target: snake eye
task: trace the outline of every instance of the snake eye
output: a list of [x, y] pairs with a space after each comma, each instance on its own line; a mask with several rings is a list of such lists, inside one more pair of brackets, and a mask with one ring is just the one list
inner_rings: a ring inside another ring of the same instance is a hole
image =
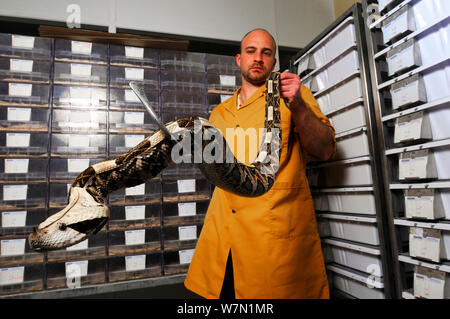
[[66, 224], [62, 223], [59, 225], [59, 230], [64, 231], [65, 231], [67, 227]]

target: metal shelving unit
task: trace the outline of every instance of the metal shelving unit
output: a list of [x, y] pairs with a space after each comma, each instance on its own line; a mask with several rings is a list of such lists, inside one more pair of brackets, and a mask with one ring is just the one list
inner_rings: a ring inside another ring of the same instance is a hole
[[447, 171], [450, 147], [450, 131], [448, 127], [450, 99], [450, 46], [448, 40], [450, 33], [450, 7], [448, 1], [434, 0], [381, 1], [363, 0], [364, 19], [367, 23], [366, 33], [376, 118], [381, 156], [388, 219], [387, 224], [391, 243], [392, 267], [396, 289], [394, 298], [450, 298], [449, 289], [450, 269], [448, 265], [447, 247], [450, 243], [447, 236], [450, 228], [450, 220], [448, 199], [450, 175]]
[[307, 170], [318, 219], [319, 232], [321, 236], [328, 270], [332, 296], [362, 298], [392, 298], [395, 289], [392, 284], [390, 241], [386, 232], [387, 226], [381, 162], [369, 71], [369, 63], [361, 4], [355, 4], [292, 59], [293, 71], [300, 75], [303, 84], [311, 89], [323, 113], [329, 118], [336, 130], [338, 152], [335, 158], [327, 162], [318, 162], [310, 161], [307, 166]]

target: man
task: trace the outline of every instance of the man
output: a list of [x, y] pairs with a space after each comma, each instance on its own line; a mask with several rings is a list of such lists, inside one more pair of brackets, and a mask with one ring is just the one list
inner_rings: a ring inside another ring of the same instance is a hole
[[[298, 75], [283, 72], [280, 77], [281, 96], [289, 101], [289, 110], [283, 100], [281, 104], [282, 137], [280, 165], [274, 185], [265, 195], [253, 198], [241, 197], [216, 187], [214, 192], [185, 282], [186, 288], [206, 298], [329, 298], [329, 290], [311, 195], [305, 173], [306, 154], [321, 160], [329, 160], [335, 153], [334, 130], [328, 120], [321, 112], [309, 89], [303, 86]], [[225, 134], [226, 129], [239, 127], [245, 130], [252, 127], [258, 129], [264, 125], [264, 98], [265, 82], [276, 63], [275, 53], [276, 47], [274, 39], [265, 29], [255, 29], [245, 35], [241, 42], [241, 52], [235, 57], [242, 74], [242, 86], [231, 98], [217, 106], [211, 114], [210, 121]]]

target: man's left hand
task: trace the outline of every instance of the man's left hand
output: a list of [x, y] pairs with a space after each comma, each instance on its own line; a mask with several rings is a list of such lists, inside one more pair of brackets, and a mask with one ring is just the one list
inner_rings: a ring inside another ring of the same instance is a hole
[[287, 99], [289, 103], [293, 103], [294, 100], [299, 101], [300, 97], [300, 91], [301, 81], [299, 76], [295, 74], [286, 72], [284, 72], [280, 74], [280, 83], [281, 97]]

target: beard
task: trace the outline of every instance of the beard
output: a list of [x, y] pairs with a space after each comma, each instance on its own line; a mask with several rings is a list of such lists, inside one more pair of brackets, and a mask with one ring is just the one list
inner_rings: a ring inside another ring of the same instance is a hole
[[254, 65], [249, 67], [246, 71], [241, 71], [242, 75], [246, 81], [256, 86], [260, 86], [264, 84], [267, 78], [270, 73], [270, 70], [262, 66], [259, 66], [263, 69], [259, 72], [251, 68], [255, 67]]

